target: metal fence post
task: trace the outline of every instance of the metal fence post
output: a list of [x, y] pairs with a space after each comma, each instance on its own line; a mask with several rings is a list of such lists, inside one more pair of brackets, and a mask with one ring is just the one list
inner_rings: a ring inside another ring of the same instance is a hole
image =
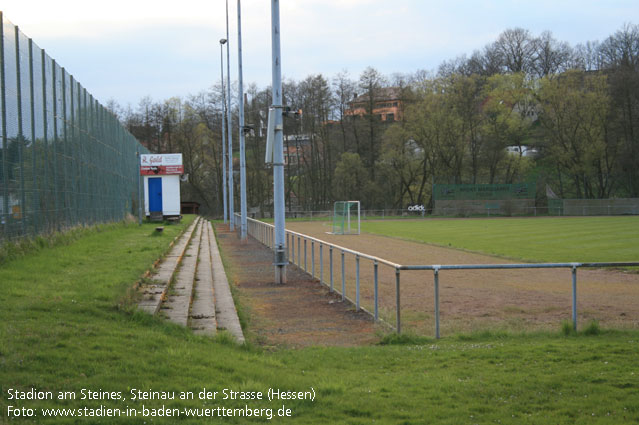
[[577, 266], [573, 264], [572, 269], [572, 313], [573, 327], [574, 331], [577, 331]]
[[345, 254], [343, 250], [341, 252], [341, 260], [342, 270], [341, 268], [342, 274], [342, 301], [344, 301], [346, 297], [345, 294], [345, 263], [344, 258]]
[[398, 334], [401, 334], [401, 316], [400, 295], [400, 272], [401, 272], [399, 268], [396, 268], [396, 329]]
[[[35, 139], [36, 141], [35, 128], [35, 104], [34, 83], [33, 42], [31, 38], [29, 38], [29, 68], [30, 106], [31, 128], [32, 151], [31, 149], [33, 176], [33, 195], [32, 204], [33, 211], [32, 215], [34, 226], [34, 234], [38, 234], [39, 230], [39, 211], [36, 209], [39, 203], [37, 179], [36, 166], [36, 146]], [[75, 221], [77, 222], [77, 216]]]
[[319, 253], [320, 273], [320, 283], [324, 283], [323, 278], [323, 245], [324, 244], [320, 243], [319, 249]]
[[329, 263], [330, 283], [330, 292], [332, 293], [334, 290], [334, 283], [333, 262], [333, 246], [329, 246]]
[[52, 92], [51, 100], [52, 104], [53, 132], [53, 147], [52, 158], [54, 182], [54, 198], [55, 212], [52, 217], [55, 217], [56, 230], [61, 230], [62, 226], [61, 220], [59, 196], [59, 183], [58, 176], [59, 178], [58, 165], [58, 146], [57, 113], [58, 115], [57, 107], [56, 72], [56, 60], [51, 60], [51, 84]]
[[360, 311], [360, 259], [359, 255], [356, 255], [356, 311]]
[[308, 270], [307, 265], [307, 240], [308, 239], [304, 238], [304, 271], [306, 271]]
[[294, 265], [295, 263], [295, 257], [296, 259], [295, 252], [295, 235], [291, 235], [291, 247], [290, 245], [291, 253], [291, 261]]
[[[49, 167], [48, 151], [49, 151], [48, 129], [48, 125], [46, 105], [47, 101], [46, 78], [46, 69], [45, 65], [46, 55], [45, 50], [41, 48], [41, 73], [42, 95], [42, 107], [41, 111], [42, 115], [43, 142], [44, 162], [44, 188], [43, 193], [45, 198], [50, 197]], [[45, 210], [45, 226], [47, 231], [52, 231], [50, 209]]]
[[374, 321], [378, 321], [379, 317], [378, 306], [378, 263], [375, 259], [374, 264]]
[[314, 245], [314, 241], [311, 241], [311, 263], [312, 263], [311, 267], [312, 273], [311, 273], [313, 280], [315, 276], [315, 262], [314, 251], [315, 253]]
[[439, 267], [436, 266], [434, 269], [434, 291], [435, 313], [435, 334], [436, 340], [440, 338], [439, 305]]
[[[0, 106], [2, 117], [1, 123], [2, 149], [2, 153], [7, 152], [8, 147], [7, 141], [6, 96], [5, 71], [4, 30], [0, 31], [0, 62], [3, 64], [0, 67]], [[8, 181], [8, 172], [7, 155], [3, 154], [1, 162], [2, 162], [2, 186], [3, 206], [0, 215], [2, 219], [0, 222], [4, 224], [4, 234], [8, 236], [9, 234], [9, 217], [8, 210], [9, 204]], [[0, 25], [3, 30], [4, 28], [4, 21], [2, 13], [0, 11]]]
[[301, 256], [301, 238], [302, 237], [298, 236], [298, 243], [297, 247], [298, 251], [297, 253], [298, 261], [298, 267], [301, 267], [302, 263]]
[[15, 47], [16, 69], [17, 79], [16, 77], [18, 126], [18, 158], [20, 170], [20, 203], [21, 201], [20, 210], [21, 230], [23, 238], [27, 234], [26, 229], [26, 207], [24, 172], [24, 156], [23, 151], [26, 141], [23, 132], [22, 89], [22, 85], [20, 57], [20, 43], [19, 30], [18, 26], [15, 26]]

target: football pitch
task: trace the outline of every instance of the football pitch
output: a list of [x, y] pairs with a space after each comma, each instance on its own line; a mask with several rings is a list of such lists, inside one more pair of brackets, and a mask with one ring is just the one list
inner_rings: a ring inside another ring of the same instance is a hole
[[612, 262], [635, 261], [639, 260], [639, 216], [622, 216], [618, 217], [566, 217], [520, 218], [463, 219], [390, 220], [362, 221], [362, 230], [369, 233], [459, 249], [529, 262]]
[[[287, 223], [287, 228], [337, 245], [404, 265], [425, 265], [486, 264], [552, 262], [635, 262], [639, 260], [639, 217], [599, 217], [585, 218], [554, 218], [440, 219], [408, 220], [374, 220], [362, 222], [362, 235], [330, 235], [328, 223], [308, 222]], [[525, 331], [553, 328], [571, 319], [571, 269], [519, 269], [515, 270], [465, 270], [440, 272], [440, 313], [443, 333], [451, 333], [490, 329]], [[609, 328], [639, 327], [639, 274], [634, 270], [578, 269], [578, 313], [580, 326], [593, 320]], [[433, 271], [410, 271], [401, 273], [401, 303], [402, 326], [420, 334], [431, 335], [434, 323]], [[395, 269], [379, 266], [379, 304], [382, 317], [393, 323], [396, 310]], [[369, 310], [374, 308], [373, 263], [360, 258], [360, 295], [362, 305]], [[356, 298], [356, 268], [354, 256], [345, 255], [345, 293], [351, 300]], [[317, 276], [323, 267], [324, 276], [331, 274], [325, 262], [321, 267], [317, 257], [310, 259], [310, 251], [307, 255], [307, 269], [311, 269], [314, 261]], [[335, 286], [341, 290], [341, 257], [336, 255]]]

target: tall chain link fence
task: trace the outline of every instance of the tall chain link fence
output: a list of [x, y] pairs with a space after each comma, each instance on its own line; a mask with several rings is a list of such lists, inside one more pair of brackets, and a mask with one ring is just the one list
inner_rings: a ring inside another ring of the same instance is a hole
[[0, 13], [0, 125], [1, 129], [0, 158], [0, 242], [25, 236], [51, 232], [74, 226], [121, 220], [129, 213], [136, 214], [140, 200], [139, 155], [148, 152], [119, 122], [117, 118], [108, 111], [72, 76]]

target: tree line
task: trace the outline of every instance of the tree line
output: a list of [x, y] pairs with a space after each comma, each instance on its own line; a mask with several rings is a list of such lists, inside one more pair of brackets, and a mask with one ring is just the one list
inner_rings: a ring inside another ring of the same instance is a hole
[[[353, 79], [346, 70], [330, 78], [318, 73], [300, 81], [286, 80], [283, 85], [284, 103], [303, 112], [299, 119], [285, 119], [286, 201], [289, 210], [327, 210], [335, 200], [361, 200], [363, 208], [403, 208], [415, 204], [432, 205], [432, 183], [494, 183], [537, 182], [539, 204], [544, 204], [547, 186], [561, 198], [639, 197], [639, 25], [626, 24], [602, 42], [589, 42], [573, 46], [555, 39], [549, 31], [537, 36], [522, 28], [509, 29], [481, 50], [442, 63], [436, 72], [421, 71], [387, 76], [370, 67]], [[153, 152], [183, 152], [188, 182], [183, 188], [183, 199], [201, 202], [203, 212], [222, 215], [222, 87], [218, 85], [195, 95], [159, 101], [144, 97], [134, 109], [110, 101], [107, 105], [133, 134]], [[248, 206], [259, 214], [272, 209], [272, 171], [264, 162], [267, 116], [272, 90], [251, 84], [244, 95], [246, 124], [252, 128], [246, 137], [247, 191]], [[376, 110], [392, 87], [401, 113], [384, 120]], [[234, 169], [239, 172], [238, 145], [234, 140]], [[363, 104], [363, 113], [353, 114], [353, 99]], [[237, 129], [237, 98], [232, 105], [233, 120]], [[239, 187], [233, 190], [239, 200]]]

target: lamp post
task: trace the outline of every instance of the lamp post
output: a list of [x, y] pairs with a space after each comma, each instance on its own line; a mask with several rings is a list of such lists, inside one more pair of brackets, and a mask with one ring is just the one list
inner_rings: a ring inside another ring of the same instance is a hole
[[241, 219], [240, 227], [241, 229], [241, 240], [247, 240], [247, 210], [246, 187], [246, 172], [245, 149], [245, 126], [243, 90], [242, 50], [241, 23], [241, 1], [237, 0], [238, 34], [238, 88], [239, 122], [239, 139], [240, 161], [240, 179], [241, 205], [240, 203]]
[[223, 38], [219, 40], [220, 46], [221, 85], [222, 93], [222, 148], [223, 170], [222, 174], [223, 182], [223, 197], [224, 219], [225, 225], [228, 221], [227, 192], [226, 158], [226, 130], [225, 126], [226, 114], [226, 108], [225, 89], [223, 69], [223, 46], [228, 40]]
[[226, 34], [227, 44], [226, 42], [227, 50], [227, 115], [228, 147], [228, 194], [229, 202], [228, 206], [229, 210], [229, 227], [232, 232], [234, 229], [234, 196], [233, 192], [234, 188], [233, 183], [233, 160], [232, 137], [232, 120], [231, 97], [230, 62], [229, 32], [228, 9], [228, 0], [226, 0]]
[[274, 204], [275, 232], [275, 253], [274, 257], [275, 275], [275, 283], [286, 284], [286, 273], [287, 259], [285, 233], [284, 171], [283, 138], [283, 116], [281, 70], [280, 31], [279, 0], [271, 0], [272, 36], [272, 89], [273, 113], [275, 113], [273, 151]]

